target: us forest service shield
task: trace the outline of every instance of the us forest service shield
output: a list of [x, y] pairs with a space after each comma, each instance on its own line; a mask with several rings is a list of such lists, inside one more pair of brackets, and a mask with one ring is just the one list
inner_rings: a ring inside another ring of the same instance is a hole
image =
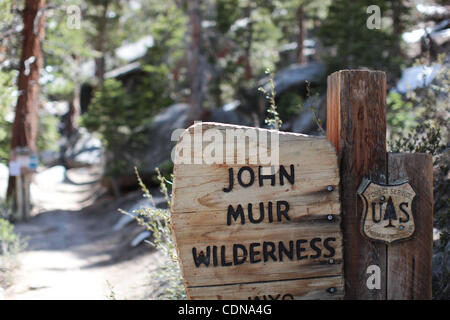
[[412, 210], [412, 202], [416, 194], [407, 180], [400, 181], [394, 184], [388, 185], [383, 185], [377, 184], [364, 178], [358, 190], [358, 194], [361, 198], [363, 203], [363, 207], [361, 223], [361, 233], [366, 237], [372, 240], [384, 242], [388, 244], [398, 241], [410, 238], [413, 234], [415, 230], [414, 216]]

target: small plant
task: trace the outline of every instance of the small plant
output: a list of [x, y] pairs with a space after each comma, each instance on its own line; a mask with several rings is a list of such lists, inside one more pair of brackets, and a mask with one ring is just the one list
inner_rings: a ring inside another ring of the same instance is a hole
[[273, 128], [273, 129], [278, 130], [281, 128], [282, 122], [279, 115], [277, 106], [275, 100], [276, 93], [275, 92], [274, 77], [274, 73], [269, 70], [271, 69], [266, 69], [265, 73], [270, 75], [269, 79], [270, 89], [269, 91], [260, 86], [257, 90], [265, 94], [266, 99], [269, 101], [269, 107], [267, 111], [269, 115], [265, 120], [265, 123]]
[[107, 279], [106, 283], [108, 287], [109, 293], [107, 296], [107, 299], [110, 300], [117, 300], [115, 290], [114, 292], [114, 287]]
[[0, 287], [4, 287], [9, 286], [12, 280], [12, 271], [17, 268], [18, 264], [16, 257], [19, 252], [24, 249], [25, 245], [25, 241], [18, 236], [14, 231], [14, 226], [8, 221], [6, 219], [0, 218]]
[[[433, 171], [434, 202], [433, 206], [434, 216], [434, 226], [439, 232], [439, 240], [434, 242], [433, 278], [433, 299], [448, 299], [450, 295], [450, 272], [447, 268], [448, 252], [450, 237], [450, 213], [449, 208], [450, 182], [448, 178], [450, 158], [450, 138], [448, 122], [450, 111], [449, 107], [450, 71], [444, 55], [440, 55], [436, 62], [441, 66], [434, 78], [432, 83], [421, 88], [409, 91], [405, 96], [393, 95], [388, 100], [388, 123], [391, 138], [388, 142], [388, 151], [395, 152], [418, 152], [431, 154], [433, 158], [434, 173]], [[422, 59], [418, 64], [424, 65], [428, 62]]]
[[318, 101], [318, 97], [316, 94], [313, 101], [311, 97], [310, 82], [306, 80], [305, 83], [306, 83], [307, 97], [311, 99], [311, 101], [307, 106], [303, 105], [299, 105], [300, 110], [306, 110], [312, 112], [313, 118], [313, 119], [322, 135], [326, 136], [326, 132], [323, 128], [323, 122], [318, 115], [319, 104]]
[[[170, 210], [157, 208], [150, 192], [141, 179], [136, 168], [134, 169], [137, 176], [138, 182], [145, 198], [148, 198], [152, 206], [145, 208], [134, 210], [131, 215], [136, 219], [139, 224], [146, 227], [152, 234], [152, 241], [147, 241], [153, 246], [164, 254], [168, 259], [168, 263], [155, 273], [151, 282], [162, 288], [165, 282], [169, 286], [160, 294], [159, 298], [163, 299], [178, 300], [186, 299], [186, 294], [184, 285], [182, 279], [181, 271], [178, 260], [175, 244], [172, 237], [172, 233], [170, 225]], [[170, 188], [171, 182], [161, 174], [158, 168], [156, 168], [157, 178], [160, 184], [160, 189], [164, 196], [169, 209], [171, 206], [171, 201]], [[119, 209], [120, 212], [130, 215], [126, 211]]]

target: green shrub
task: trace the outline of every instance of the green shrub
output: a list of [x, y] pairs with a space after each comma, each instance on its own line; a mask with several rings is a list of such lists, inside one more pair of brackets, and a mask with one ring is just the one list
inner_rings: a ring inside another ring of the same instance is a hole
[[18, 262], [16, 261], [16, 257], [19, 252], [24, 249], [25, 245], [25, 241], [19, 237], [14, 231], [14, 226], [8, 221], [6, 219], [0, 218], [0, 287], [6, 287], [10, 285], [12, 281], [12, 274], [14, 270], [18, 267]]
[[14, 93], [16, 89], [15, 86], [15, 74], [12, 72], [8, 72], [0, 71], [0, 161], [5, 163], [9, 159], [10, 141], [12, 123], [7, 120], [7, 115], [12, 111], [12, 107], [15, 100], [15, 96]]
[[[450, 158], [449, 126], [450, 102], [448, 94], [450, 81], [450, 70], [444, 62], [444, 56], [440, 55], [437, 62], [442, 66], [431, 85], [408, 92], [406, 96], [391, 95], [390, 105], [387, 116], [389, 130], [392, 134], [388, 143], [388, 150], [392, 152], [419, 152], [431, 154], [433, 158], [434, 172], [433, 178], [434, 196], [434, 226], [439, 232], [440, 236], [439, 241], [434, 241], [434, 254], [445, 255], [445, 249], [450, 240], [450, 180], [448, 179]], [[444, 270], [437, 276], [433, 275], [433, 299], [446, 299], [450, 294], [449, 284], [450, 272]], [[410, 125], [415, 122], [415, 126]]]
[[58, 151], [58, 140], [60, 139], [60, 135], [58, 130], [58, 126], [60, 119], [56, 116], [49, 114], [41, 114], [39, 117], [38, 130], [37, 147], [39, 151], [49, 150]]
[[[152, 275], [151, 281], [155, 288], [158, 287], [165, 288], [159, 294], [158, 299], [179, 300], [186, 299], [186, 293], [183, 281], [175, 244], [172, 235], [170, 224], [170, 210], [157, 208], [150, 192], [141, 179], [136, 168], [136, 173], [139, 184], [144, 194], [144, 197], [148, 199], [153, 206], [132, 211], [132, 216], [136, 218], [137, 222], [152, 232], [152, 241], [150, 242], [154, 247], [162, 252], [168, 259], [168, 263], [162, 267], [156, 273]], [[156, 168], [161, 191], [164, 195], [168, 208], [171, 208], [171, 201], [170, 188], [171, 182], [160, 174], [160, 170]], [[130, 214], [125, 211], [119, 209], [121, 213]]]

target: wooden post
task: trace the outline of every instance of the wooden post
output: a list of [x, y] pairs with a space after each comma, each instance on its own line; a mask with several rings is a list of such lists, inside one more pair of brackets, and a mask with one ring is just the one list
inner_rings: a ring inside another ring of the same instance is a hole
[[[328, 77], [327, 100], [327, 138], [337, 149], [340, 168], [341, 182], [341, 204], [343, 221], [344, 251], [344, 271], [346, 282], [346, 299], [386, 299], [386, 245], [372, 242], [364, 238], [360, 232], [360, 217], [362, 209], [362, 203], [357, 196], [357, 188], [364, 177], [379, 183], [386, 183], [386, 120], [385, 115], [386, 77], [384, 72], [374, 71], [344, 70], [332, 74]], [[378, 265], [381, 270], [381, 290], [371, 290], [366, 286], [367, 276], [367, 268], [372, 265]]]
[[431, 299], [432, 295], [431, 281], [432, 275], [433, 217], [433, 166], [431, 154], [388, 153], [388, 182], [391, 183], [408, 176], [410, 183], [415, 189], [417, 195], [412, 204], [415, 214], [415, 236], [410, 240], [388, 247], [387, 272], [387, 299]]
[[24, 180], [23, 187], [23, 196], [24, 194], [23, 202], [24, 200], [23, 207], [23, 215], [22, 213], [23, 220], [28, 221], [30, 218], [31, 203], [30, 194], [31, 173], [26, 173], [23, 177], [23, 182]]
[[[383, 71], [343, 70], [328, 76], [327, 103], [327, 138], [337, 148], [341, 179], [341, 191], [342, 223], [344, 242], [344, 269], [346, 285], [345, 299], [431, 299], [432, 210], [432, 164], [429, 156], [418, 154], [388, 155], [386, 151], [386, 77]], [[416, 223], [416, 230], [412, 239], [392, 244], [379, 243], [364, 237], [360, 231], [363, 205], [357, 194], [357, 189], [364, 177], [378, 184], [387, 184], [403, 178], [408, 178], [417, 195], [412, 204]], [[367, 287], [368, 267], [374, 265], [379, 267], [381, 284], [379, 289]]]
[[23, 220], [23, 192], [22, 181], [22, 177], [23, 176], [19, 175], [15, 177], [16, 179], [16, 188], [15, 190], [16, 194], [16, 198], [17, 218], [19, 221]]

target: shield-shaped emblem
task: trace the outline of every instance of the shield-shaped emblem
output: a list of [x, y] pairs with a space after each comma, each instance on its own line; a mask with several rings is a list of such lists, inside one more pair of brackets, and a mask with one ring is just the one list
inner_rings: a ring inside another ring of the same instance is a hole
[[406, 179], [390, 185], [383, 185], [377, 184], [364, 178], [357, 192], [363, 201], [363, 212], [361, 222], [361, 231], [364, 236], [372, 240], [384, 242], [388, 244], [398, 241], [410, 238], [413, 234], [415, 230], [414, 216], [412, 209], [412, 201], [416, 194]]

